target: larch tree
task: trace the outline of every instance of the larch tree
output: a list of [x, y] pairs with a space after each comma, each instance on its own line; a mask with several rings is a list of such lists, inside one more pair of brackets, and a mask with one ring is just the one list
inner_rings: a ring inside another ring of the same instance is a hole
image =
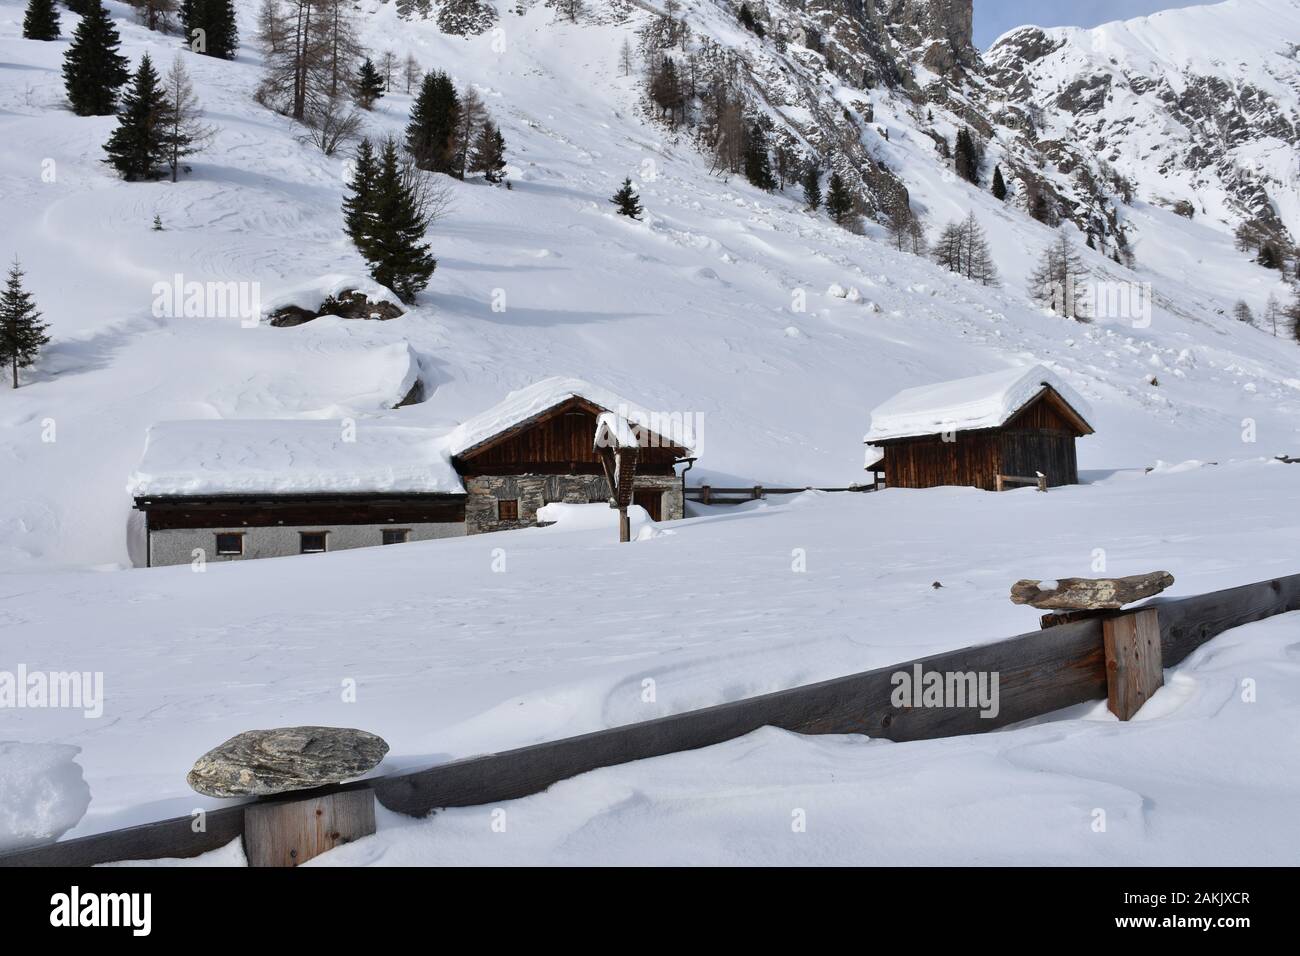
[[1264, 324], [1269, 327], [1273, 335], [1277, 337], [1279, 321], [1283, 319], [1283, 310], [1277, 298], [1276, 294], [1270, 293], [1266, 302], [1263, 318]]
[[995, 198], [1001, 201], [1005, 201], [1008, 195], [1008, 190], [999, 164], [995, 166], [992, 184], [992, 192]]
[[177, 181], [182, 159], [199, 152], [210, 143], [215, 130], [201, 122], [202, 112], [182, 57], [178, 53], [163, 82], [163, 92], [166, 108], [162, 126], [162, 140], [172, 182]]
[[423, 71], [419, 61], [412, 53], [407, 55], [403, 68], [403, 79], [405, 87], [405, 94], [410, 95], [413, 89], [419, 86], [423, 75]]
[[41, 314], [36, 308], [33, 296], [23, 288], [24, 274], [16, 257], [3, 290], [0, 294], [0, 363], [10, 366], [13, 389], [19, 388], [19, 371], [35, 364], [43, 347], [49, 343], [48, 325], [40, 321]]
[[158, 170], [166, 164], [168, 156], [165, 138], [168, 122], [168, 103], [159, 77], [147, 53], [142, 57], [132, 82], [124, 94], [117, 126], [104, 147], [108, 157], [105, 162], [112, 165], [127, 182], [155, 178]]
[[129, 79], [128, 60], [119, 53], [120, 38], [116, 27], [99, 0], [95, 0], [87, 8], [74, 31], [71, 43], [65, 54], [62, 71], [69, 100], [75, 113], [82, 116], [110, 115], [115, 112], [118, 89]]
[[490, 121], [484, 123], [476, 139], [470, 158], [470, 171], [483, 174], [486, 181], [490, 183], [502, 182], [506, 166], [505, 157], [505, 142], [499, 128]]
[[269, 56], [280, 54], [286, 42], [287, 26], [284, 12], [280, 0], [262, 0], [257, 16], [256, 36], [263, 53]]
[[1045, 308], [1064, 317], [1085, 321], [1089, 318], [1087, 288], [1088, 272], [1080, 254], [1066, 234], [1061, 232], [1044, 251], [1038, 266], [1031, 275], [1028, 290], [1032, 298]]
[[22, 36], [27, 39], [46, 41], [58, 39], [60, 35], [60, 18], [54, 0], [29, 0], [23, 19]]
[[127, 0], [128, 4], [135, 8], [141, 23], [151, 30], [161, 32], [171, 32], [174, 27], [174, 18], [177, 11], [177, 5], [176, 0]]
[[462, 180], [468, 168], [470, 154], [477, 135], [489, 118], [487, 110], [480, 96], [472, 86], [466, 85], [459, 99], [459, 109], [452, 137], [452, 173]]
[[940, 265], [968, 279], [987, 285], [998, 285], [999, 278], [990, 248], [982, 228], [972, 210], [965, 219], [948, 224], [942, 231], [932, 251], [935, 259]]
[[1254, 325], [1254, 315], [1249, 305], [1243, 300], [1239, 300], [1233, 305], [1232, 314], [1234, 319], [1242, 323], [1249, 325]]

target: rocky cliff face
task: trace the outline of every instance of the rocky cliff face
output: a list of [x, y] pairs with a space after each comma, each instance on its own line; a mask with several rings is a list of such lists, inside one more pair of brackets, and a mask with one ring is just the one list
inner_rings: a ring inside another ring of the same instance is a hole
[[1032, 118], [1037, 138], [1068, 142], [1091, 170], [1113, 169], [1133, 183], [1137, 198], [1230, 224], [1246, 222], [1283, 243], [1300, 234], [1300, 203], [1297, 199], [1296, 157], [1300, 152], [1300, 60], [1295, 39], [1300, 37], [1300, 4], [1292, 0], [1232, 0], [1215, 6], [1173, 11], [1090, 30], [1022, 28], [1003, 36], [988, 52], [984, 60], [989, 81]]

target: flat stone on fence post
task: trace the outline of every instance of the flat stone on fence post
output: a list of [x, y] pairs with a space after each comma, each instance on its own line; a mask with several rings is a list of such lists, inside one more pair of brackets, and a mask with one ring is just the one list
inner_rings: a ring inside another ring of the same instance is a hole
[[1122, 721], [1128, 721], [1163, 684], [1163, 664], [1158, 609], [1148, 608], [1102, 620], [1108, 692], [1108, 708]]

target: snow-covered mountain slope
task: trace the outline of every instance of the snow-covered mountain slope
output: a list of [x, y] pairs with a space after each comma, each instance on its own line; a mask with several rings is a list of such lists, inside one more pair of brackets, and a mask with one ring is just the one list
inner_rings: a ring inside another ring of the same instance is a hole
[[[113, 118], [77, 118], [66, 109], [59, 67], [76, 16], [64, 11], [64, 40], [44, 43], [19, 39], [22, 4], [0, 0], [0, 180], [7, 249], [19, 256], [56, 339], [23, 388], [0, 395], [0, 566], [126, 564], [130, 501], [124, 489], [150, 424], [161, 419], [381, 416], [422, 424], [453, 425], [547, 374], [574, 374], [660, 410], [703, 413], [706, 427], [693, 481], [838, 486], [859, 479], [868, 411], [900, 388], [1035, 362], [1045, 363], [1095, 407], [1097, 433], [1078, 448], [1084, 468], [1148, 465], [1158, 459], [1227, 459], [1296, 451], [1300, 441], [1300, 384], [1295, 343], [1234, 322], [1222, 314], [1239, 295], [1259, 308], [1270, 291], [1286, 294], [1277, 274], [1246, 261], [1223, 229], [1135, 201], [1136, 272], [1084, 249], [1098, 278], [1152, 283], [1151, 324], [1110, 318], [1085, 326], [1042, 313], [1025, 294], [1026, 276], [1056, 232], [951, 175], [902, 88], [858, 89], [818, 68], [830, 100], [872, 102], [874, 122], [854, 133], [904, 185], [931, 228], [973, 209], [987, 228], [1004, 281], [1001, 288], [977, 286], [889, 246], [879, 225], [856, 236], [803, 209], [794, 187], [773, 195], [715, 173], [690, 137], [647, 120], [638, 76], [622, 76], [618, 49], [652, 21], [654, 7], [595, 4], [573, 25], [544, 4], [497, 5], [500, 33], [447, 35], [431, 20], [403, 21], [391, 4], [361, 3], [367, 48], [405, 54], [479, 88], [506, 136], [513, 190], [453, 182], [453, 208], [429, 235], [440, 266], [413, 311], [389, 323], [323, 319], [294, 328], [248, 327], [237, 319], [155, 316], [155, 284], [174, 280], [259, 283], [262, 300], [365, 271], [340, 229], [346, 156], [323, 157], [292, 124], [252, 101], [262, 66], [253, 42], [254, 3], [239, 5], [244, 45], [235, 63], [182, 53], [217, 137], [180, 183], [122, 183], [100, 160]], [[773, 55], [712, 0], [683, 8], [697, 36]], [[109, 3], [133, 63], [146, 50], [165, 66], [178, 41], [142, 28], [126, 5]], [[394, 91], [366, 119], [370, 136], [401, 133], [412, 99]], [[614, 215], [608, 198], [625, 175], [637, 182], [648, 215], [639, 223]], [[427, 385], [427, 401], [394, 411], [414, 368]], [[955, 114], [936, 104], [933, 124], [952, 132]]]
[[1196, 214], [1232, 226], [1247, 218], [1300, 238], [1300, 3], [1295, 0], [1228, 0], [1218, 4], [1172, 10], [1090, 29], [1021, 27], [996, 40], [984, 58], [993, 79], [1010, 95], [1036, 108], [1044, 139], [1063, 140], [1105, 161], [1135, 184], [1145, 201], [1188, 202]]

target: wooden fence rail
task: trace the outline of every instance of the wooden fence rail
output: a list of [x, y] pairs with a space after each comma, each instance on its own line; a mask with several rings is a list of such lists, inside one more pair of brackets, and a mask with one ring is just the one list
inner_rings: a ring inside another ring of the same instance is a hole
[[760, 485], [744, 487], [719, 487], [707, 485], [686, 488], [684, 492], [686, 499], [704, 504], [737, 504], [752, 500], [759, 500], [770, 494], [780, 495], [801, 493], [805, 491], [842, 492], [870, 492], [878, 489], [875, 484], [850, 485], [846, 487], [824, 488], [808, 486], [796, 488], [788, 487], [768, 487]]
[[[702, 709], [493, 754], [467, 758], [416, 771], [270, 798], [270, 802], [368, 788], [387, 809], [420, 816], [440, 808], [494, 803], [535, 794], [557, 782], [591, 770], [721, 743], [768, 725], [805, 734], [864, 734], [900, 742], [985, 732], [1086, 701], [1106, 698], [1108, 686], [1103, 634], [1105, 618], [1097, 617], [812, 684]], [[202, 833], [187, 816], [0, 855], [0, 866], [87, 865], [118, 860], [192, 856], [224, 846], [243, 832], [245, 807], [267, 803], [268, 799], [207, 812]], [[1141, 607], [1158, 609], [1162, 666], [1174, 666], [1202, 644], [1226, 630], [1278, 614], [1300, 610], [1300, 573], [1197, 596], [1149, 601]], [[891, 704], [892, 674], [919, 664], [924, 672], [998, 672], [1000, 711], [995, 717], [981, 717], [976, 707], [897, 708]]]

